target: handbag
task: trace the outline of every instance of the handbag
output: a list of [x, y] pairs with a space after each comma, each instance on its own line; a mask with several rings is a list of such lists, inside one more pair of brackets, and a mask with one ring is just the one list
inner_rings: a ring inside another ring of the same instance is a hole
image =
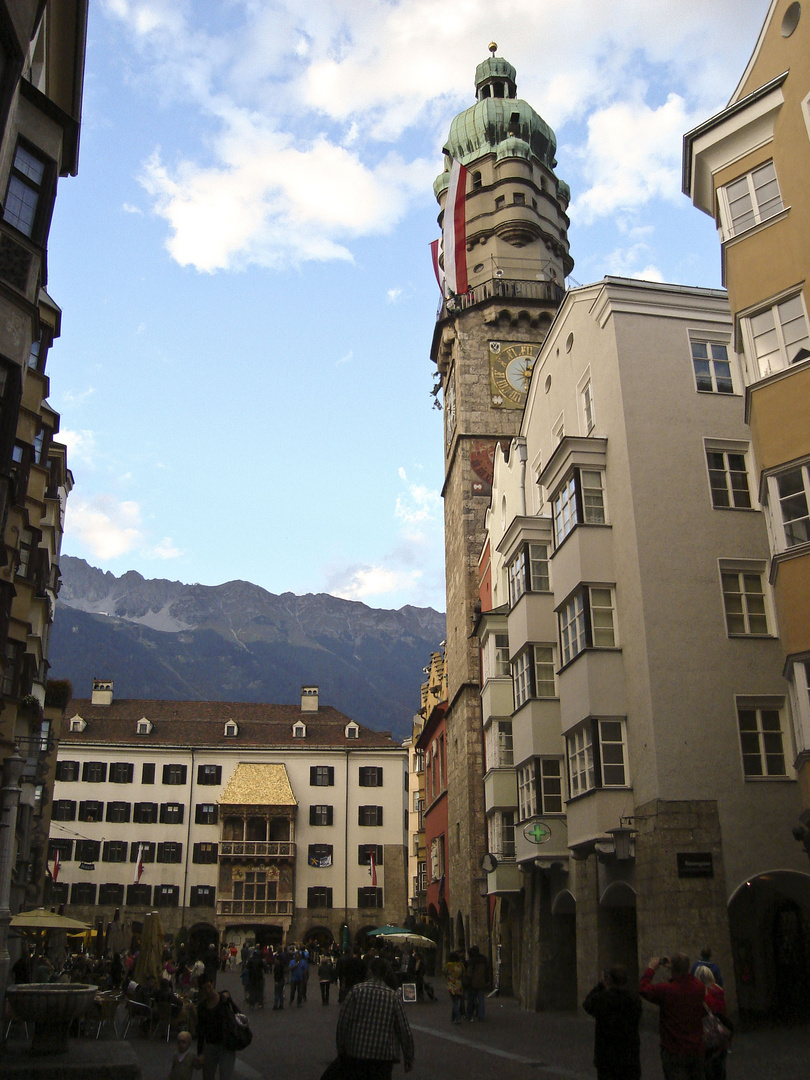
[[225, 1033], [223, 1043], [224, 1049], [228, 1051], [238, 1051], [243, 1050], [249, 1046], [253, 1037], [247, 1018], [244, 1014], [238, 1012], [230, 1008], [226, 1010]]
[[706, 1013], [703, 1018], [703, 1033], [705, 1050], [707, 1054], [718, 1054], [730, 1046], [732, 1033], [715, 1013], [710, 1010], [705, 1004]]

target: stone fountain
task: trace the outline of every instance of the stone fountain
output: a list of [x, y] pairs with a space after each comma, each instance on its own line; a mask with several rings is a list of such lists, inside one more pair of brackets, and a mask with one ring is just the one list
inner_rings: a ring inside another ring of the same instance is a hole
[[82, 1016], [91, 1004], [98, 989], [95, 985], [76, 983], [31, 983], [15, 985], [7, 988], [6, 996], [10, 1001], [16, 1014], [23, 1020], [35, 1024], [31, 1052], [35, 1055], [67, 1052], [70, 1026], [72, 1022]]

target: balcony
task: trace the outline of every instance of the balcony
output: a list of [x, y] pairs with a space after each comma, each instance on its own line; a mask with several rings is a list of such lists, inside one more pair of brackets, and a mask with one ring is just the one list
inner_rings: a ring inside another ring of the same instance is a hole
[[293, 900], [245, 900], [225, 899], [217, 901], [217, 915], [260, 915], [293, 916]]
[[496, 277], [472, 288], [465, 294], [452, 297], [442, 302], [437, 313], [437, 322], [442, 320], [455, 313], [492, 300], [505, 299], [531, 300], [558, 305], [564, 296], [564, 291], [556, 281], [511, 279], [504, 277]]
[[296, 846], [295, 842], [283, 841], [251, 841], [221, 840], [219, 852], [220, 857], [277, 858], [294, 858]]

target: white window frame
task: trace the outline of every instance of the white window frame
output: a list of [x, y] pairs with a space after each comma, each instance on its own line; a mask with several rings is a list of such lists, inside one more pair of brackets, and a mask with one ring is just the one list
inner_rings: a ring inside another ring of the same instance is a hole
[[507, 568], [509, 601], [510, 607], [514, 607], [520, 598], [527, 592], [550, 592], [549, 557], [549, 548], [547, 544], [536, 542], [524, 543], [509, 563]]
[[518, 768], [518, 792], [519, 820], [524, 821], [537, 816], [537, 774], [535, 761], [532, 760]]
[[570, 798], [574, 798], [593, 790], [628, 788], [630, 784], [625, 719], [620, 717], [590, 717], [566, 735], [566, 750]]
[[[776, 372], [788, 369], [795, 361], [795, 355], [803, 348], [810, 348], [810, 331], [802, 291], [795, 291], [773, 301], [768, 305], [747, 313], [740, 322], [750, 379], [755, 382]], [[786, 326], [799, 328], [799, 319], [804, 332], [798, 337], [793, 330], [786, 336]], [[772, 327], [766, 327], [762, 317], [771, 314]], [[773, 346], [765, 351], [766, 344]], [[762, 326], [757, 325], [758, 320], [762, 320]], [[766, 342], [767, 334], [773, 335]], [[789, 311], [788, 305], [794, 305]]]
[[500, 862], [507, 862], [514, 861], [516, 856], [516, 843], [515, 838], [517, 814], [515, 810], [508, 810], [494, 812], [488, 819], [489, 849], [496, 856]]
[[[723, 510], [755, 510], [754, 487], [751, 474], [750, 449], [748, 442], [704, 439], [705, 459], [711, 504], [714, 509]], [[733, 481], [741, 476], [745, 476], [745, 490]], [[722, 457], [722, 470], [718, 465], [718, 461], [710, 459], [710, 455], [718, 455]], [[739, 464], [731, 461], [731, 456], [742, 458], [742, 468], [735, 467]], [[721, 472], [724, 482], [722, 488], [718, 482]]]
[[[531, 699], [553, 699], [557, 697], [555, 643], [545, 642], [527, 645], [518, 655], [512, 663], [512, 674], [515, 711]], [[551, 693], [546, 692], [551, 685]]]
[[769, 602], [769, 594], [766, 584], [764, 563], [736, 562], [721, 560], [719, 568], [722, 599], [727, 632], [730, 637], [764, 637], [771, 636], [772, 615]]
[[561, 656], [561, 662], [563, 667], [587, 649], [618, 648], [618, 639], [614, 588], [610, 585], [589, 585], [579, 588], [558, 612]]
[[[538, 791], [537, 789], [538, 807], [543, 816], [559, 815], [565, 812], [564, 770], [563, 759], [559, 757], [544, 757], [537, 760]], [[558, 787], [559, 791], [550, 791], [549, 787]], [[555, 805], [551, 805], [553, 799]]]
[[[729, 354], [731, 345], [728, 340], [721, 341], [708, 338], [703, 335], [696, 334], [690, 337], [690, 352], [696, 392], [728, 396], [736, 394], [734, 365]], [[707, 355], [703, 357], [695, 354], [703, 348]], [[721, 370], [724, 365], [728, 370], [727, 374]], [[699, 365], [706, 368], [702, 371], [698, 370]]]
[[588, 367], [579, 382], [577, 388], [580, 406], [583, 435], [588, 436], [595, 426], [593, 390], [590, 367]]
[[789, 683], [792, 709], [797, 745], [797, 752], [805, 751], [810, 749], [810, 656], [793, 659], [789, 676]]
[[514, 764], [513, 733], [512, 719], [494, 718], [487, 728], [486, 737], [487, 769], [500, 768], [512, 768]]
[[552, 514], [555, 545], [557, 549], [577, 525], [604, 525], [607, 521], [604, 475], [604, 470], [600, 468], [593, 469], [576, 466], [568, 475], [552, 496]]
[[[775, 218], [785, 209], [773, 160], [763, 163], [719, 188], [718, 195], [723, 241], [738, 237]], [[762, 193], [768, 185], [776, 185], [776, 195], [763, 200]]]
[[[779, 553], [799, 549], [810, 542], [810, 461], [805, 460], [790, 467], [768, 475], [766, 479], [768, 498], [769, 517], [774, 541], [774, 549]], [[780, 490], [780, 481], [798, 472], [801, 483], [793, 494], [783, 496]], [[800, 509], [799, 500], [804, 502], [804, 512], [785, 521], [784, 504], [789, 497], [797, 501], [796, 509]], [[808, 535], [806, 539], [801, 537], [802, 530]], [[800, 528], [799, 522], [808, 523]]]
[[[742, 772], [745, 780], [755, 782], [792, 779], [790, 772], [790, 748], [787, 737], [785, 702], [783, 698], [751, 698], [737, 697], [736, 702], [737, 720]], [[751, 768], [756, 757], [759, 770]], [[773, 726], [774, 716], [778, 721], [778, 727]]]

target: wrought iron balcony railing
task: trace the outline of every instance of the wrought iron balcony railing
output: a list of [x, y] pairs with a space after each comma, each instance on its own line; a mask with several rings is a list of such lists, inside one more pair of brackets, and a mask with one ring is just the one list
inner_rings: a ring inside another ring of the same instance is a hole
[[287, 841], [251, 841], [221, 840], [219, 851], [220, 857], [249, 857], [272, 858], [295, 858], [296, 843]]
[[286, 915], [291, 916], [293, 912], [293, 900], [249, 900], [219, 899], [217, 903], [217, 915]]

